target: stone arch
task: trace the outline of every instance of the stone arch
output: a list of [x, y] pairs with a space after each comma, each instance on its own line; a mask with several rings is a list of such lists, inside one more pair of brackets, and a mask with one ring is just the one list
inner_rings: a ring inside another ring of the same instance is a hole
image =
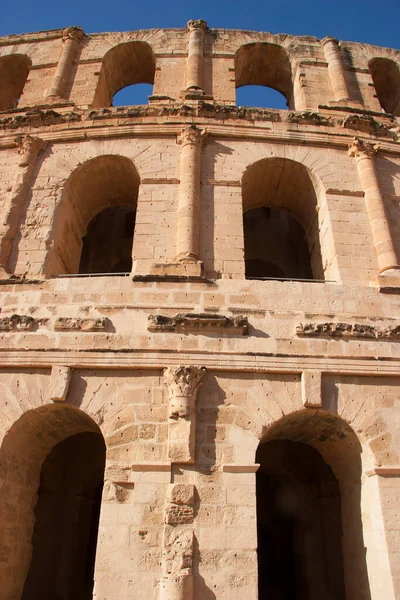
[[[301, 589], [314, 590], [321, 599], [334, 597], [350, 600], [358, 598], [370, 599], [370, 592], [365, 555], [365, 549], [361, 516], [361, 444], [353, 429], [340, 416], [321, 410], [300, 410], [282, 417], [267, 428], [261, 439], [256, 456], [261, 465], [257, 475], [259, 519], [264, 510], [260, 502], [268, 496], [259, 490], [269, 486], [268, 493], [280, 501], [281, 513], [291, 516], [289, 527], [293, 542], [293, 561], [297, 560], [300, 552], [303, 563], [300, 568], [303, 579], [292, 569], [292, 577], [296, 577], [297, 592], [301, 598]], [[294, 504], [285, 508], [286, 514], [281, 512], [290, 497]], [[312, 522], [307, 520], [306, 510], [313, 514]], [[259, 539], [259, 549], [263, 547]], [[267, 566], [259, 564], [260, 569]]]
[[26, 82], [32, 62], [30, 58], [24, 54], [12, 54], [0, 57], [0, 110], [7, 110], [16, 108]]
[[[55, 211], [53, 227], [51, 248], [48, 253], [45, 265], [45, 275], [50, 276], [59, 274], [120, 272], [121, 268], [130, 270], [128, 263], [131, 259], [136, 209], [140, 180], [138, 173], [131, 159], [118, 155], [102, 155], [89, 160], [77, 167], [66, 181], [59, 204]], [[101, 242], [107, 239], [107, 247]]]
[[[5, 436], [0, 451], [0, 477], [2, 492], [0, 503], [1, 514], [0, 529], [2, 544], [2, 558], [1, 567], [7, 575], [2, 578], [4, 598], [56, 597], [55, 591], [47, 586], [57, 585], [55, 576], [67, 579], [71, 566], [65, 566], [69, 562], [82, 561], [80, 567], [87, 565], [89, 540], [79, 542], [77, 551], [70, 561], [63, 554], [62, 543], [56, 552], [54, 535], [70, 524], [70, 533], [79, 536], [78, 530], [68, 522], [69, 503], [65, 502], [64, 511], [56, 504], [60, 499], [55, 468], [62, 458], [66, 470], [70, 469], [68, 482], [78, 483], [80, 497], [88, 494], [89, 480], [93, 475], [97, 492], [97, 509], [99, 511], [105, 459], [105, 446], [103, 437], [97, 424], [85, 412], [67, 405], [49, 404], [27, 411], [15, 421]], [[83, 586], [93, 584], [94, 555], [97, 532], [98, 515], [91, 514], [79, 524], [80, 531], [86, 533], [94, 546], [91, 551], [89, 573], [91, 580], [83, 583], [76, 572], [69, 580], [79, 580]], [[83, 593], [82, 586], [79, 592], [65, 589], [59, 597], [67, 599], [78, 597]], [[52, 511], [55, 520], [51, 526], [45, 521]], [[70, 453], [75, 454], [76, 461], [68, 464]]]
[[111, 106], [113, 97], [120, 90], [128, 86], [145, 83], [150, 84], [154, 84], [156, 61], [152, 47], [147, 42], [139, 41], [132, 41], [119, 44], [110, 49], [103, 58], [102, 65], [94, 98], [92, 105], [94, 108]]
[[273, 89], [279, 92], [286, 98], [287, 106], [294, 110], [293, 81], [291, 64], [289, 54], [286, 49], [279, 45], [274, 43], [264, 42], [254, 42], [242, 45], [236, 52], [234, 60], [235, 70], [235, 78], [236, 88], [249, 85], [265, 86]]
[[259, 160], [247, 167], [242, 178], [242, 196], [244, 219], [244, 237], [246, 272], [246, 278], [267, 277], [301, 279], [325, 279], [320, 245], [316, 187], [309, 171], [304, 165], [292, 159], [277, 157], [272, 157]]
[[383, 110], [387, 113], [394, 114], [392, 115], [400, 117], [400, 70], [399, 65], [395, 61], [388, 58], [377, 57], [370, 60], [368, 64], [375, 88], [378, 99]]

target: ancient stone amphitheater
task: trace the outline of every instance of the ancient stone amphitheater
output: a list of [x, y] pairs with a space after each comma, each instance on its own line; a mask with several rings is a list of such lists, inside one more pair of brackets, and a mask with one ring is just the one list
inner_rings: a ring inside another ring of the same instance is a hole
[[[0, 38], [0, 264], [1, 268], [0, 359], [0, 599], [5, 600], [388, 600], [400, 599], [400, 368], [400, 51], [332, 39], [209, 28], [204, 21], [189, 21], [187, 28], [87, 35], [78, 27]], [[250, 85], [267, 86], [285, 95], [288, 110], [236, 106], [236, 88]], [[145, 83], [154, 85], [147, 105], [113, 106], [113, 96], [124, 87]]]

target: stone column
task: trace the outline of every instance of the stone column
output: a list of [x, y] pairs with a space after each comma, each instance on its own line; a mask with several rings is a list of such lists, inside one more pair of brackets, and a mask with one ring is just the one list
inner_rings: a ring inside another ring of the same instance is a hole
[[18, 166], [10, 196], [6, 204], [0, 229], [0, 268], [7, 273], [9, 272], [9, 263], [14, 241], [17, 234], [20, 221], [33, 171], [35, 167], [38, 154], [46, 148], [47, 143], [39, 138], [28, 135], [24, 137], [19, 137], [15, 140], [19, 157]]
[[62, 40], [62, 47], [53, 81], [47, 97], [55, 97], [64, 99], [67, 86], [70, 79], [73, 63], [79, 49], [80, 43], [84, 34], [82, 28], [78, 27], [69, 27], [64, 30]]
[[170, 393], [169, 404], [168, 437], [168, 445], [169, 461], [176, 463], [180, 463], [193, 464], [195, 457], [195, 428], [196, 424], [195, 419], [196, 412], [195, 407], [196, 396], [206, 369], [204, 368], [177, 366], [179, 367], [167, 367], [164, 371], [164, 377]]
[[192, 125], [183, 129], [177, 141], [182, 144], [180, 160], [180, 192], [178, 209], [176, 255], [174, 263], [193, 263], [198, 266], [193, 275], [201, 275], [201, 262], [199, 257], [200, 209], [200, 185], [201, 151], [202, 143], [205, 138], [205, 132]]
[[400, 269], [393, 243], [384, 204], [384, 200], [381, 193], [374, 163], [374, 157], [380, 147], [356, 138], [349, 147], [349, 155], [355, 159], [362, 188], [364, 193], [367, 210], [370, 221], [373, 239], [378, 259], [379, 269], [379, 275], [391, 271]]
[[206, 22], [202, 20], [190, 20], [187, 25], [188, 37], [188, 55], [187, 62], [186, 85], [186, 93], [195, 93], [200, 95], [204, 95], [204, 84], [203, 80], [204, 62], [204, 35], [208, 28]]
[[328, 69], [329, 77], [335, 101], [347, 100], [350, 98], [339, 49], [338, 40], [332, 37], [325, 37], [322, 41], [325, 57], [328, 64]]

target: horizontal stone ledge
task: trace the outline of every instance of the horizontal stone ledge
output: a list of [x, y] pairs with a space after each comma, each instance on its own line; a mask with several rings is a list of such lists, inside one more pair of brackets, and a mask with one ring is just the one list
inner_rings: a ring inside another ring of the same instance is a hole
[[256, 463], [248, 465], [244, 464], [224, 464], [222, 467], [222, 471], [228, 473], [256, 473], [260, 466], [261, 465]]
[[370, 470], [366, 471], [366, 475], [369, 477], [374, 476], [392, 477], [396, 477], [400, 476], [400, 466], [393, 466], [389, 467], [381, 466], [377, 466]]
[[137, 464], [131, 464], [129, 468], [133, 471], [163, 471], [161, 472], [171, 471], [171, 463], [139, 463], [141, 464], [135, 463]]
[[96, 318], [77, 318], [61, 317], [56, 320], [54, 326], [54, 330], [61, 332], [65, 331], [69, 331], [92, 332], [105, 331], [109, 322], [109, 321], [106, 317]]
[[228, 333], [239, 333], [244, 336], [248, 334], [249, 325], [247, 317], [241, 315], [230, 317], [218, 314], [201, 313], [197, 314], [193, 313], [188, 313], [184, 314], [178, 314], [172, 317], [165, 316], [157, 314], [148, 316], [148, 330], [154, 332], [171, 332], [190, 331], [191, 333], [209, 331], [222, 331]]
[[372, 325], [366, 324], [357, 324], [342, 322], [335, 323], [331, 322], [317, 323], [301, 323], [297, 325], [295, 331], [297, 336], [306, 337], [317, 337], [342, 338], [346, 339], [351, 338], [383, 341], [387, 340], [394, 341], [400, 341], [400, 325], [388, 326], [385, 328], [378, 328]]

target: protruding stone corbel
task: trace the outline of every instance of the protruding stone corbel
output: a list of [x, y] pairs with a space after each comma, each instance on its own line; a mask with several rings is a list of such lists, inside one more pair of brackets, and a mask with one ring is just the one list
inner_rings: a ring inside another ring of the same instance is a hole
[[62, 42], [62, 47], [58, 62], [58, 63], [51, 87], [47, 95], [49, 98], [54, 97], [64, 99], [67, 86], [70, 79], [73, 63], [78, 52], [81, 41], [84, 37], [84, 33], [81, 27], [74, 27], [72, 26], [67, 28], [63, 31]]
[[195, 404], [197, 392], [202, 383], [203, 376], [206, 370], [205, 368], [179, 366], [177, 367], [167, 367], [164, 371], [164, 376], [169, 392], [168, 446], [169, 458], [171, 462], [180, 463], [193, 464], [195, 457]]
[[187, 62], [186, 85], [186, 95], [193, 96], [204, 96], [204, 38], [208, 28], [206, 21], [202, 20], [190, 20], [187, 25], [188, 39], [188, 55]]
[[302, 400], [304, 406], [313, 408], [322, 406], [321, 395], [321, 381], [322, 379], [320, 371], [304, 371], [301, 376], [301, 380]]
[[400, 267], [398, 263], [396, 252], [394, 247], [384, 203], [384, 199], [381, 192], [378, 178], [376, 173], [374, 157], [380, 149], [379, 144], [373, 144], [354, 137], [354, 141], [350, 144], [348, 154], [355, 159], [355, 160], [360, 181], [364, 194], [367, 211], [370, 221], [371, 229], [378, 260], [379, 268], [379, 275], [385, 274], [385, 278], [387, 277], [397, 279], [400, 277]]
[[50, 397], [51, 401], [56, 402], [64, 402], [67, 396], [72, 373], [72, 369], [68, 366], [54, 365], [51, 372], [50, 391]]
[[26, 136], [20, 136], [15, 139], [16, 148], [19, 155], [19, 159], [12, 189], [4, 210], [2, 221], [0, 228], [0, 269], [9, 274], [9, 263], [14, 241], [16, 237], [28, 188], [30, 184], [33, 170], [34, 170], [39, 153], [45, 150], [47, 146], [47, 142], [37, 137], [28, 135]]

